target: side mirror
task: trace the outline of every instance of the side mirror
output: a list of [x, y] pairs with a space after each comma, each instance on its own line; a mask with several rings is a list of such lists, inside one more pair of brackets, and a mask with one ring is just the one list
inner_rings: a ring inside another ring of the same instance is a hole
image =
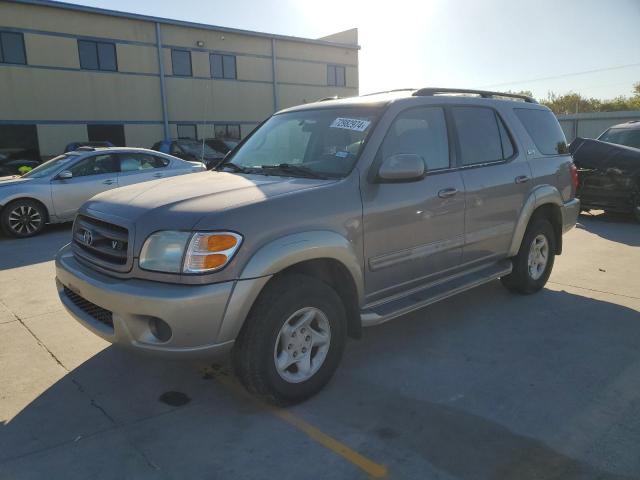
[[408, 182], [421, 180], [425, 176], [426, 172], [425, 162], [422, 157], [416, 154], [397, 154], [386, 158], [382, 163], [378, 171], [378, 180], [382, 182]]
[[72, 172], [68, 170], [63, 170], [57, 175], [57, 179], [63, 180], [67, 179], [71, 179], [73, 176]]

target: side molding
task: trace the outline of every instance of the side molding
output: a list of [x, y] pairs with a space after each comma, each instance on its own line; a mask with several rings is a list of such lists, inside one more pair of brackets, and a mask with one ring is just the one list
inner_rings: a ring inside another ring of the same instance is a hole
[[325, 258], [333, 259], [342, 263], [350, 273], [355, 283], [359, 300], [364, 299], [364, 279], [362, 269], [353, 246], [345, 237], [333, 231], [317, 230], [288, 235], [275, 240], [260, 248], [251, 258], [240, 275], [240, 280], [273, 275], [294, 264], [309, 260]]
[[542, 205], [547, 204], [553, 204], [559, 207], [563, 206], [563, 200], [559, 191], [554, 187], [550, 185], [540, 185], [532, 190], [524, 204], [521, 211], [520, 216], [517, 222], [508, 255], [510, 257], [515, 256], [518, 252], [528, 224], [531, 217], [536, 209]]

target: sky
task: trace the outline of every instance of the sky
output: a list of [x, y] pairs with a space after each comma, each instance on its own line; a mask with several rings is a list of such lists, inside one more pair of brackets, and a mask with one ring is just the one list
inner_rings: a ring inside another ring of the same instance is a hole
[[427, 86], [494, 89], [504, 91], [530, 90], [538, 98], [545, 98], [550, 91], [559, 94], [571, 92], [602, 99], [631, 94], [633, 84], [640, 81], [640, 0], [423, 0], [419, 1], [303, 0], [209, 0], [205, 2], [193, 0], [69, 0], [74, 3], [130, 12], [264, 32], [314, 38], [356, 27], [359, 31], [360, 94], [396, 88]]

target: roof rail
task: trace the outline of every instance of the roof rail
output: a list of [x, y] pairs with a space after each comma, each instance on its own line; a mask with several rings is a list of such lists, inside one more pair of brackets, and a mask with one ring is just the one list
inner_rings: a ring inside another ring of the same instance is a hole
[[451, 93], [456, 94], [471, 94], [478, 95], [483, 98], [490, 98], [501, 97], [519, 99], [524, 101], [527, 103], [538, 103], [535, 99], [529, 96], [525, 95], [510, 93], [498, 92], [481, 90], [449, 88], [421, 88], [414, 92], [412, 96], [434, 96], [440, 94], [447, 94]]
[[405, 91], [412, 91], [417, 90], [414, 88], [397, 88], [399, 89], [385, 90], [386, 91], [373, 92], [368, 94], [360, 95], [363, 96], [369, 96], [381, 94], [398, 92]]
[[334, 100], [340, 99], [341, 97], [334, 95], [335, 96], [331, 96], [325, 97], [317, 100], [315, 101], [320, 102]]
[[90, 146], [79, 146], [79, 147], [74, 150], [76, 151], [95, 151], [95, 148]]

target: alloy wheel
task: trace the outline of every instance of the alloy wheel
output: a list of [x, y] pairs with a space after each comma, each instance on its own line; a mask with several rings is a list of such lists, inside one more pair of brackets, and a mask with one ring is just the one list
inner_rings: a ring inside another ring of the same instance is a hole
[[290, 383], [299, 383], [310, 379], [320, 368], [324, 362], [330, 346], [331, 336], [330, 324], [326, 314], [316, 307], [306, 307], [295, 312], [285, 321], [276, 339], [273, 355], [276, 369], [281, 378]]
[[11, 230], [20, 235], [29, 235], [35, 233], [42, 225], [43, 220], [41, 214], [35, 207], [28, 205], [18, 205], [8, 214], [8, 224]]

